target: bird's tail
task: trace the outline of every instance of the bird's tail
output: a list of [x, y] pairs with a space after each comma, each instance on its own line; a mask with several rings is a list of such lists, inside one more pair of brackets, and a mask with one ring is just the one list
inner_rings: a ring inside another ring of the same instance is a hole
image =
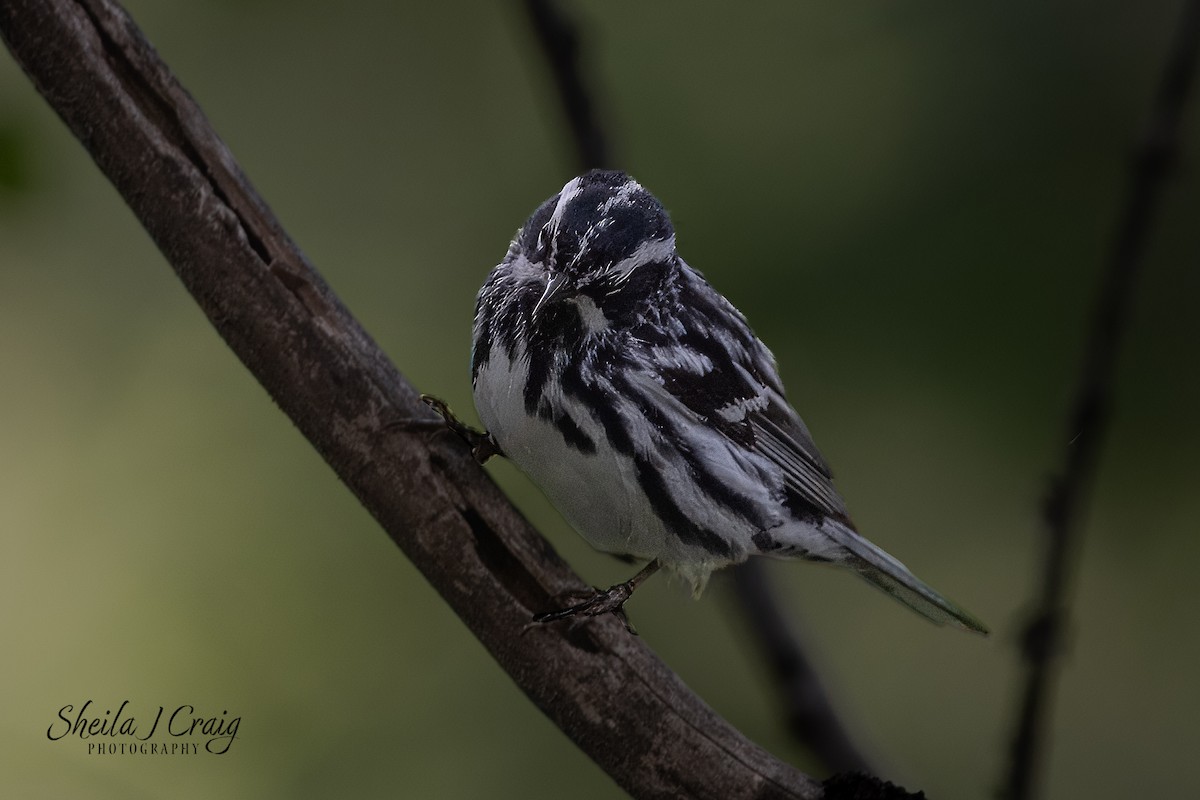
[[846, 526], [831, 520], [826, 520], [820, 530], [831, 538], [843, 557], [836, 559], [840, 563], [850, 568], [870, 583], [936, 624], [949, 624], [986, 635], [989, 631], [983, 623], [920, 580], [903, 564]]

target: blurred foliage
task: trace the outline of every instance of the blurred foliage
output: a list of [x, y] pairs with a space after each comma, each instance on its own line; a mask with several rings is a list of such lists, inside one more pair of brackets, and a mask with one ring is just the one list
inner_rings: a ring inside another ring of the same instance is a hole
[[[932, 627], [846, 576], [805, 564], [775, 564], [772, 573], [812, 642], [840, 708], [896, 781], [942, 798], [990, 797], [1002, 768], [1016, 682], [1015, 638], [1039, 557], [1036, 504], [1065, 444], [1062, 424], [1127, 168], [1180, 4], [1100, 2], [773, 4], [576, 3], [620, 162], [672, 209], [683, 255], [744, 310], [772, 349], [863, 530], [995, 628], [989, 642]], [[219, 341], [119, 199], [8, 57], [0, 61], [0, 602], [6, 713], [0, 723], [5, 796], [174, 797], [615, 797], [621, 793], [520, 695]], [[572, 175], [570, 144], [519, 4], [316, 3], [135, 1], [128, 8], [210, 117], [261, 192], [348, 305], [418, 387], [470, 409], [466, 366], [474, 292], [524, 216]], [[1200, 118], [1192, 106], [1178, 169], [1145, 271], [1120, 369], [1116, 414], [1076, 578], [1073, 634], [1054, 713], [1048, 797], [1191, 796], [1200, 782], [1183, 768], [1196, 747], [1200, 601], [1188, 588], [1199, 553], [1197, 382]], [[704, 698], [751, 737], [806, 770], [819, 769], [787, 739], [765, 678], [720, 579], [698, 604], [666, 581], [651, 581], [630, 608], [641, 634]], [[102, 708], [191, 704], [244, 717], [228, 756], [160, 759], [86, 755], [85, 743], [44, 737], [60, 706], [91, 700]], [[620, 580], [629, 568], [590, 551], [508, 464], [492, 472], [549, 539], [592, 582]]]

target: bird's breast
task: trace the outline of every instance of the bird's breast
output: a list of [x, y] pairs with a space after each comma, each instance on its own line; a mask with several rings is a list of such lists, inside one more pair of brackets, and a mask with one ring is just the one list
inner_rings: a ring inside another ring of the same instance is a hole
[[607, 444], [605, 431], [583, 407], [570, 407], [570, 400], [562, 396], [553, 380], [542, 393], [533, 414], [526, 410], [526, 385], [530, 379], [529, 361], [518, 354], [510, 359], [504, 347], [493, 347], [490, 358], [481, 366], [475, 381], [474, 398], [479, 417], [510, 460], [531, 478], [570, 524], [596, 549], [650, 558], [655, 556], [660, 543], [644, 541], [647, 536], [657, 537], [661, 533], [645, 525], [644, 495], [637, 490], [630, 461]]

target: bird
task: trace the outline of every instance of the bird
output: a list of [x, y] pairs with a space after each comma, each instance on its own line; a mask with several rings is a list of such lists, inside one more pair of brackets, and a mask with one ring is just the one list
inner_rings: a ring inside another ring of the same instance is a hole
[[536, 615], [535, 623], [617, 612], [646, 579], [661, 568], [684, 579], [698, 598], [713, 571], [759, 556], [820, 562], [845, 567], [931, 621], [985, 634], [986, 625], [913, 575], [907, 567], [859, 534], [805, 423], [787, 399], [773, 355], [752, 331], [744, 315], [677, 254], [675, 230], [664, 205], [624, 171], [594, 170], [570, 180], [529, 216], [479, 290], [474, 319], [471, 370], [474, 403], [485, 432], [459, 423], [442, 401], [425, 398], [469, 444], [480, 461], [498, 453], [507, 457], [537, 485], [566, 520], [593, 548], [647, 564], [628, 581], [594, 593], [582, 602]]

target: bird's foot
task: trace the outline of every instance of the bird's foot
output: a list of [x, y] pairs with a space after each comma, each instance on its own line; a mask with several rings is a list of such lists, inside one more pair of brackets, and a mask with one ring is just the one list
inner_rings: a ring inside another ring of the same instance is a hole
[[579, 603], [552, 611], [536, 614], [531, 622], [535, 625], [541, 625], [557, 621], [587, 616], [598, 616], [609, 613], [616, 615], [622, 622], [628, 631], [636, 635], [636, 631], [630, 622], [623, 608], [624, 603], [632, 596], [632, 590], [627, 583], [621, 583], [604, 590], [597, 588], [594, 593]]
[[538, 614], [533, 617], [533, 624], [538, 625], [581, 616], [598, 616], [611, 613], [618, 617], [630, 633], [637, 635], [637, 631], [629, 621], [623, 608], [639, 585], [658, 570], [659, 564], [655, 559], [629, 580], [612, 586], [605, 590], [596, 589], [594, 593], [579, 603], [556, 610]]
[[446, 427], [465, 441], [471, 448], [472, 455], [478, 463], [483, 464], [493, 456], [503, 454], [498, 444], [490, 433], [472, 428], [459, 420], [444, 401], [439, 398], [428, 395], [422, 393], [421, 400], [431, 407], [444, 421]]

